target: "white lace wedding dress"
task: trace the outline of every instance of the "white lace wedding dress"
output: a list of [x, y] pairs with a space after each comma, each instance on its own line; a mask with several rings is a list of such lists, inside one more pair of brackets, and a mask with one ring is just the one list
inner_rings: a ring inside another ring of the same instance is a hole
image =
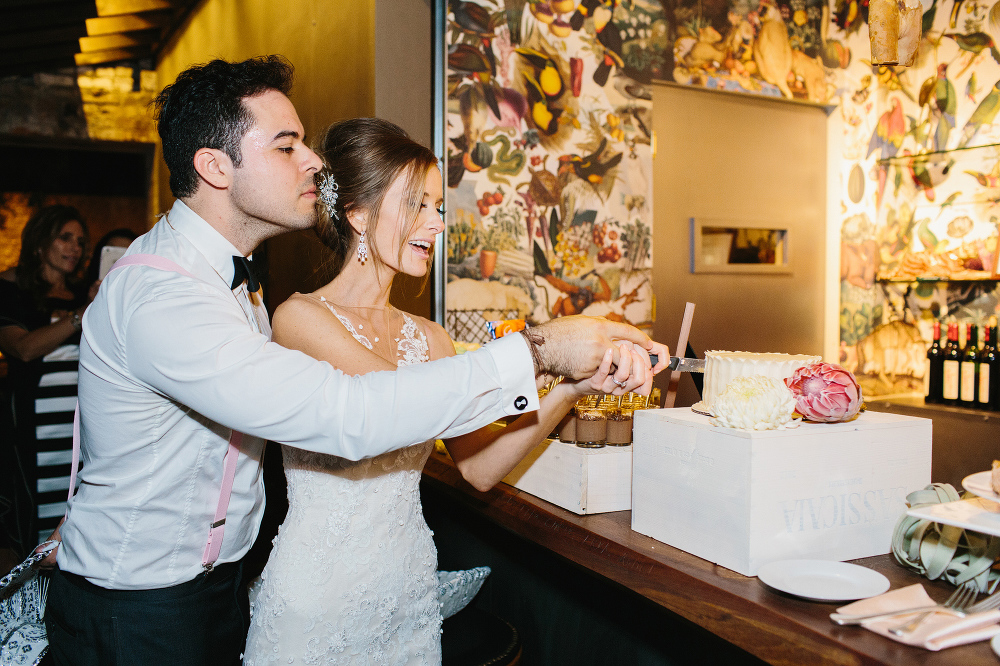
[[[245, 652], [245, 664], [346, 664], [371, 665], [438, 664], [441, 660], [441, 610], [438, 596], [437, 555], [432, 535], [423, 517], [418, 485], [423, 467], [434, 445], [431, 441], [357, 462], [287, 447], [282, 447], [290, 510], [280, 528], [252, 604], [251, 625]], [[426, 337], [405, 313], [396, 356], [400, 366], [428, 360]], [[370, 342], [328, 303], [325, 303], [359, 342], [371, 349]]]

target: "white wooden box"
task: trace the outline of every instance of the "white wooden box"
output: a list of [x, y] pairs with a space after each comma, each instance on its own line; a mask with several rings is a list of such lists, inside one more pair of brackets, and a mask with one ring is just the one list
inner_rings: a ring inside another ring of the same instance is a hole
[[632, 461], [632, 446], [587, 449], [557, 440], [544, 440], [504, 478], [505, 482], [517, 488], [577, 514], [590, 514], [626, 510], [631, 507]]
[[866, 411], [852, 422], [835, 424], [804, 424], [789, 430], [755, 432], [711, 426], [708, 418], [685, 408], [636, 411], [634, 416], [632, 529], [749, 577], [770, 561], [798, 558], [845, 560], [889, 553], [894, 523], [906, 512], [905, 495], [931, 483], [931, 420]]

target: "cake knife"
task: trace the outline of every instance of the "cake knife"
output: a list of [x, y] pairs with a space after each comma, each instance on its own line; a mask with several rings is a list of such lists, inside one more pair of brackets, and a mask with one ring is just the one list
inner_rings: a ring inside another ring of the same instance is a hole
[[[703, 373], [705, 368], [705, 360], [703, 359], [680, 357], [675, 357], [671, 356], [667, 369], [674, 371]], [[658, 354], [649, 354], [651, 363], [654, 367], [658, 362]]]

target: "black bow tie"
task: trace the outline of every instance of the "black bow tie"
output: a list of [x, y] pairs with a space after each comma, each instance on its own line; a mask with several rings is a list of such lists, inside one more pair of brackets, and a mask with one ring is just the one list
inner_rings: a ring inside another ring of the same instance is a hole
[[246, 280], [248, 292], [257, 292], [260, 288], [260, 282], [256, 275], [254, 266], [252, 261], [241, 255], [233, 255], [234, 271], [234, 276], [231, 288], [234, 290]]

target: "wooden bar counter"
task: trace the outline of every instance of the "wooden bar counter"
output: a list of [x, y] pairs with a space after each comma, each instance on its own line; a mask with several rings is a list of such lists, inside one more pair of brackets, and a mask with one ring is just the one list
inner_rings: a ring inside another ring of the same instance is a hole
[[[471, 512], [473, 518], [495, 525], [520, 538], [570, 562], [564, 565], [627, 589], [638, 604], [642, 597], [654, 603], [650, 607], [665, 617], [678, 616], [770, 664], [792, 665], [833, 664], [949, 665], [1000, 664], [986, 641], [936, 652], [902, 645], [858, 627], [835, 626], [827, 616], [842, 604], [808, 602], [767, 588], [756, 578], [741, 575], [630, 530], [630, 511], [578, 516], [503, 483], [482, 494], [467, 484], [449, 459], [435, 451], [424, 469], [424, 502], [446, 503], [450, 510]], [[919, 576], [900, 567], [891, 554], [855, 561], [887, 576], [893, 589], [920, 582], [935, 599], [944, 600], [953, 588]]]

